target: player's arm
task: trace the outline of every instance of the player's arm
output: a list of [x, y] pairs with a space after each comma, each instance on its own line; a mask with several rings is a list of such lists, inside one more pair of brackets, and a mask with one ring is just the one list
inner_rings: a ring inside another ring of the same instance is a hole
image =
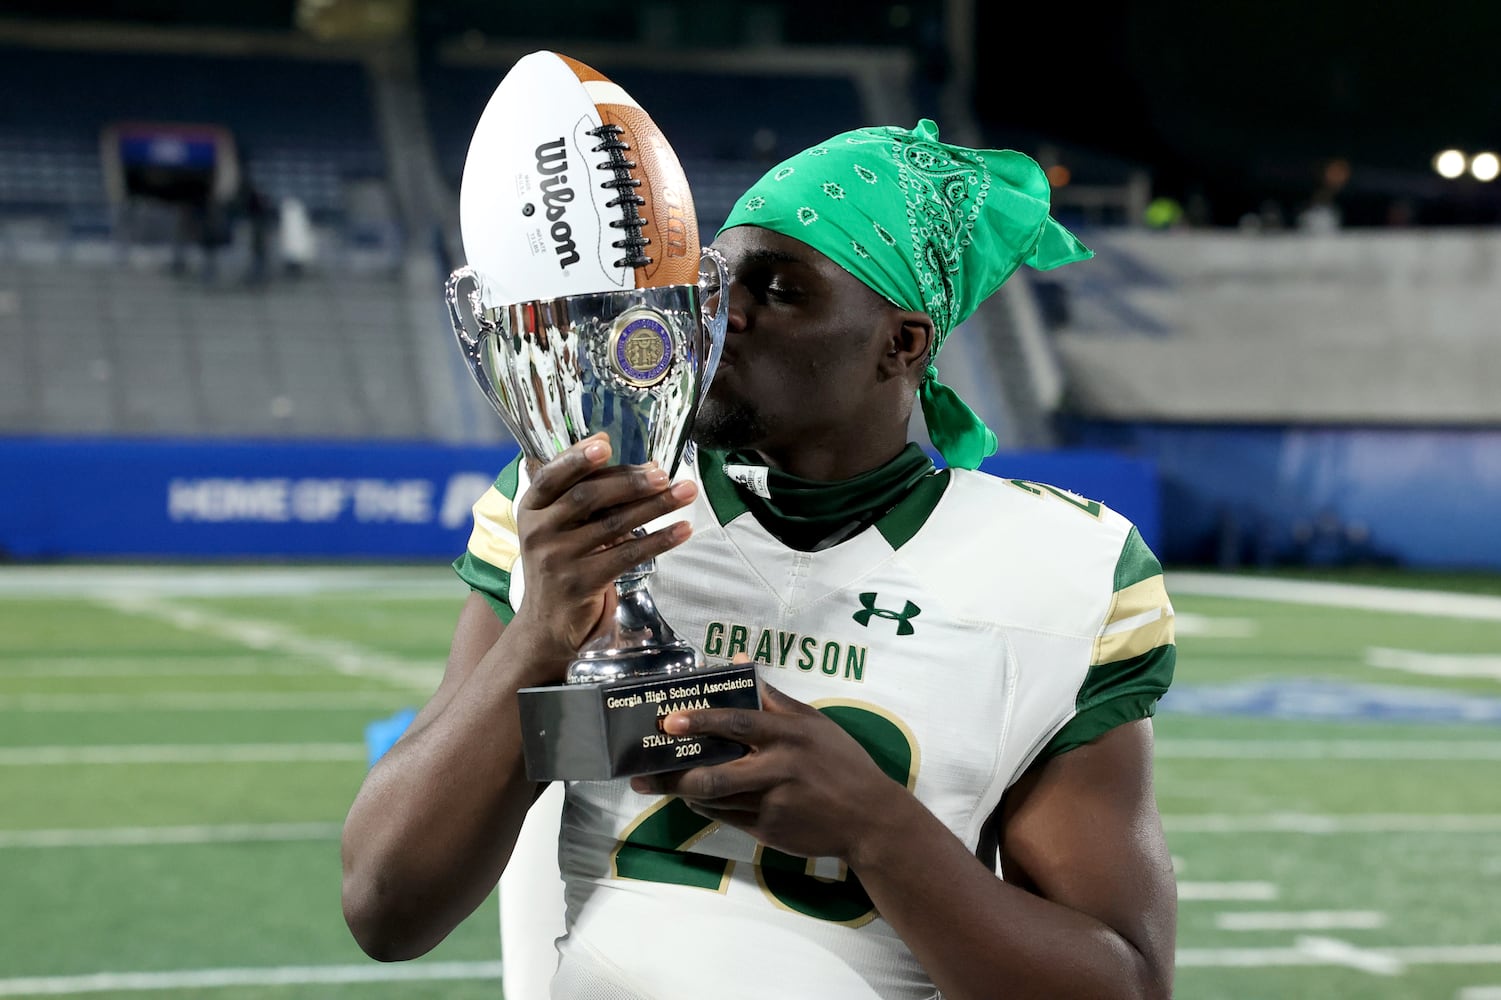
[[760, 712], [722, 709], [674, 713], [663, 721], [668, 733], [721, 736], [748, 744], [754, 752], [727, 764], [632, 780], [637, 791], [679, 795], [696, 813], [744, 829], [762, 843], [796, 855], [841, 857], [859, 878], [883, 918], [897, 931], [948, 1000], [991, 998], [1164, 998], [1170, 996], [1176, 907], [1174, 881], [1151, 789], [1151, 728], [1147, 719], [1118, 726], [1091, 742], [1039, 764], [1013, 787], [1004, 803], [1002, 845], [1007, 881], [1000, 880], [904, 786], [890, 779], [850, 735], [817, 710], [767, 687]]
[[371, 769], [350, 810], [343, 833], [343, 903], [346, 920], [363, 950], [379, 960], [401, 960], [427, 953], [484, 900], [505, 868], [526, 813], [540, 789], [525, 776], [516, 692], [526, 686], [561, 682], [566, 665], [602, 616], [613, 612], [613, 580], [631, 566], [667, 551], [688, 538], [689, 526], [682, 521], [635, 540], [629, 530], [688, 504], [695, 493], [690, 483], [670, 488], [666, 474], [654, 466], [604, 469], [610, 450], [602, 436], [581, 443], [540, 469], [517, 506], [518, 545], [528, 568], [528, 598], [506, 626], [480, 595], [471, 594], [459, 618], [443, 680], [406, 735]]
[[893, 925], [948, 999], [993, 997], [1000, 985], [1011, 998], [1165, 998], [1171, 996], [1176, 916], [1175, 883], [1152, 792], [1151, 723], [1143, 720], [1115, 728], [1094, 742], [1041, 763], [1010, 789], [1003, 805], [1001, 848], [1005, 882], [1001, 881], [913, 797], [897, 797], [891, 820], [855, 844], [850, 862], [884, 918]]

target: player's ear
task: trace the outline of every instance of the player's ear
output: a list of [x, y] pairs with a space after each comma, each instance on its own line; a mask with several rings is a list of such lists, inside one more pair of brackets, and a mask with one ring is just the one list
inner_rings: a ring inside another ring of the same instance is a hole
[[925, 312], [893, 310], [890, 320], [886, 351], [880, 362], [882, 378], [906, 380], [915, 386], [919, 383], [926, 368], [934, 333], [933, 321]]

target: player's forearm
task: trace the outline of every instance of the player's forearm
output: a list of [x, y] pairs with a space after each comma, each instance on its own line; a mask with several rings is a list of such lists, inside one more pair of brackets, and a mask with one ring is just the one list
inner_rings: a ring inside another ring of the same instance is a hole
[[849, 861], [882, 916], [896, 930], [948, 1000], [983, 1000], [1002, 993], [1011, 1000], [1106, 997], [1110, 1000], [1157, 1000], [1171, 996], [1171, 969], [1156, 969], [1144, 954], [1121, 934], [1094, 918], [1032, 894], [996, 878], [945, 826], [914, 798], [908, 797], [900, 808], [886, 814], [884, 826], [865, 837]]
[[351, 931], [368, 954], [384, 960], [401, 960], [427, 953], [482, 902], [499, 879], [538, 787], [525, 778], [515, 700], [516, 690], [547, 677], [545, 664], [539, 664], [524, 629], [508, 629], [435, 717], [393, 747], [370, 774], [349, 813], [344, 832], [344, 909]]

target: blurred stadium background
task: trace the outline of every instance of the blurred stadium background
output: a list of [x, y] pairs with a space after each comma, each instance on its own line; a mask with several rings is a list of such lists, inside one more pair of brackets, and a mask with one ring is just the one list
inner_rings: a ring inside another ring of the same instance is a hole
[[1061, 484], [1124, 510], [1164, 557], [1179, 613], [1180, 678], [1160, 717], [1158, 792], [1182, 886], [1179, 996], [1499, 1000], [1501, 984], [1501, 462], [1501, 184], [1494, 184], [1501, 133], [1500, 7], [1462, 3], [1407, 13], [1337, 0], [1318, 5], [1133, 2], [1070, 13], [952, 0], [864, 3], [449, 0], [6, 0], [0, 4], [0, 802], [0, 996], [275, 998], [499, 996], [496, 908], [489, 904], [427, 959], [394, 968], [365, 961], [338, 915], [337, 829], [367, 764], [366, 724], [421, 701], [437, 680], [462, 589], [444, 564], [464, 546], [469, 506], [513, 450], [462, 367], [439, 302], [442, 278], [462, 261], [456, 190], [472, 123], [511, 61], [539, 47], [562, 49], [611, 74], [657, 118], [685, 164], [707, 237], [742, 188], [783, 155], [856, 124], [937, 118], [950, 140], [1023, 149], [1049, 167], [1057, 213], [1100, 252], [1092, 264], [1013, 279], [945, 348], [943, 372], [1003, 436], [992, 472]]

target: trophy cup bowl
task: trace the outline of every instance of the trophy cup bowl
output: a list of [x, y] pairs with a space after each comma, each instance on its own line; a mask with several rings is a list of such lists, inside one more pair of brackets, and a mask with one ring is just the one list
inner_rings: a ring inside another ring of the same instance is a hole
[[[618, 290], [507, 304], [493, 303], [484, 277], [470, 267], [454, 271], [444, 289], [452, 325], [470, 372], [528, 458], [543, 463], [599, 431], [609, 435], [614, 465], [655, 462], [673, 476], [687, 448], [694, 417], [720, 358], [728, 317], [728, 296], [721, 296], [714, 316], [702, 309], [704, 282], [728, 287], [724, 261], [713, 249], [702, 250], [699, 284]], [[528, 777], [534, 780], [597, 780], [722, 762], [743, 755], [745, 746], [718, 738], [675, 738], [662, 731], [659, 720], [676, 706], [760, 708], [755, 669], [751, 664], [707, 665], [698, 651], [676, 635], [658, 611], [645, 584], [655, 565], [649, 560], [616, 579], [616, 609], [584, 643], [567, 669], [566, 684], [523, 689], [518, 696]]]

